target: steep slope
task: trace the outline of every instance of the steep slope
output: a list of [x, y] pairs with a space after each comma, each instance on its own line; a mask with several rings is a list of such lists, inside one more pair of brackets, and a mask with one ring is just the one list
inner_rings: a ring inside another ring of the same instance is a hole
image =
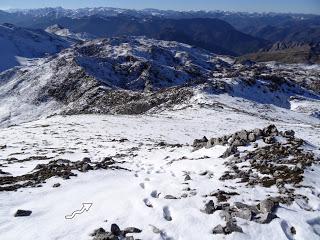
[[[65, 50], [58, 55], [30, 62], [28, 66], [8, 70], [0, 75], [1, 123], [6, 125], [50, 115], [55, 113], [74, 114], [86, 113], [129, 114], [138, 114], [155, 111], [189, 102], [199, 91], [210, 94], [224, 94], [257, 104], [270, 105], [286, 109], [291, 109], [291, 97], [301, 96], [305, 104], [311, 101], [313, 106], [317, 106], [319, 98], [319, 88], [317, 80], [320, 68], [308, 69], [302, 66], [295, 68], [291, 66], [257, 64], [248, 66], [234, 63], [234, 59], [215, 55], [207, 51], [195, 48], [181, 43], [153, 40], [140, 37], [124, 37], [122, 38], [100, 39], [82, 43]], [[314, 107], [308, 114], [315, 114], [320, 110]]]
[[43, 56], [54, 54], [70, 46], [72, 42], [62, 39], [55, 35], [46, 32], [42, 30], [29, 29], [17, 27], [11, 24], [2, 24], [0, 27], [0, 49], [1, 53], [0, 64], [0, 71], [6, 70], [13, 67], [21, 64], [25, 58], [30, 58], [45, 57]]
[[256, 53], [249, 54], [239, 57], [240, 61], [250, 60], [262, 62], [275, 61], [285, 63], [297, 63], [320, 64], [320, 43], [314, 43], [292, 42], [278, 42], [268, 48], [262, 49]]

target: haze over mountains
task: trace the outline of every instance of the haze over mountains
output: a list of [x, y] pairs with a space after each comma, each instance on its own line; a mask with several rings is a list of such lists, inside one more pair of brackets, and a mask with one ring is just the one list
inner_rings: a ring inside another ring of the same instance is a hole
[[[165, 11], [151, 9], [141, 10], [132, 10], [109, 8], [89, 8], [73, 10], [58, 8], [44, 8], [46, 9], [23, 10], [13, 10], [9, 12], [0, 12], [0, 23], [9, 22], [24, 27], [45, 29], [53, 25], [58, 24], [76, 33], [86, 33], [98, 37], [110, 37], [126, 35], [137, 36], [144, 36], [161, 40], [172, 40], [182, 42], [212, 51], [215, 53], [237, 56], [255, 52], [270, 47], [277, 42], [292, 42], [300, 44], [314, 44], [318, 42], [320, 38], [320, 17], [316, 15], [300, 14], [283, 14], [267, 13], [263, 14], [255, 13], [244, 13], [213, 11], [206, 12], [202, 11], [187, 12]], [[289, 56], [292, 53], [288, 51]]]

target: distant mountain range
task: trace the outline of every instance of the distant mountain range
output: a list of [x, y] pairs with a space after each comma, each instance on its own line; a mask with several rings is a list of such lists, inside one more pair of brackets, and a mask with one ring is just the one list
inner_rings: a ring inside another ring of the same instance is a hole
[[[152, 9], [134, 10], [102, 7], [98, 8], [69, 9], [59, 8], [50, 8], [23, 10], [0, 11], [0, 23], [9, 22], [24, 27], [36, 29], [43, 29], [60, 36], [69, 34], [65, 31], [70, 31], [73, 39], [90, 39], [102, 37], [114, 37], [127, 35], [132, 36], [143, 36], [160, 40], [167, 40], [181, 42], [205, 49], [218, 54], [237, 56], [250, 55], [250, 59], [261, 60], [274, 60], [288, 62], [298, 62], [315, 63], [317, 58], [312, 55], [319, 53], [311, 46], [310, 55], [305, 47], [303, 52], [296, 48], [292, 50], [292, 44], [315, 46], [320, 42], [320, 16], [308, 14], [249, 13], [216, 11], [192, 11], [188, 12], [168, 11]], [[275, 55], [278, 50], [272, 50], [272, 54], [266, 53], [275, 44], [290, 46]], [[58, 25], [60, 29], [49, 29]], [[285, 57], [278, 57], [284, 55], [284, 51], [288, 52]], [[291, 59], [293, 51], [295, 56]], [[311, 57], [305, 56], [309, 54]]]
[[264, 48], [269, 47], [278, 41], [289, 42], [317, 42], [320, 37], [320, 16], [308, 14], [287, 14], [265, 13], [247, 13], [216, 11], [192, 11], [188, 12], [168, 11], [152, 9], [138, 10], [133, 10], [102, 7], [104, 8], [86, 8], [73, 10], [61, 8], [49, 8], [25, 10], [13, 10], [6, 12], [0, 12], [0, 23], [7, 22], [13, 23], [19, 26], [44, 29], [52, 25], [57, 24], [69, 29], [74, 32], [84, 32], [101, 37], [107, 37], [120, 36], [125, 34], [132, 35], [142, 35], [158, 39], [180, 41], [216, 52], [221, 54], [240, 55], [255, 52], [260, 48]]

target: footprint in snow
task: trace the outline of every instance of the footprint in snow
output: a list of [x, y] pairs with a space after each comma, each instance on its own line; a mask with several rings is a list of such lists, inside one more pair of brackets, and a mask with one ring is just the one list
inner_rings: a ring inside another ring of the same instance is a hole
[[288, 223], [286, 222], [288, 221], [282, 220], [280, 224], [282, 229], [288, 240], [294, 240], [294, 235], [293, 237], [292, 229], [295, 229], [291, 227], [290, 227]]
[[151, 195], [151, 197], [155, 198], [159, 198], [160, 192], [159, 194], [157, 190], [153, 190], [155, 191], [152, 191], [150, 195]]
[[307, 221], [307, 222], [311, 227], [313, 231], [316, 235], [320, 236], [320, 217], [319, 217], [312, 219]]
[[153, 206], [151, 202], [150, 203], [149, 199], [145, 198], [147, 199], [144, 199], [143, 201], [147, 207], [152, 208], [153, 208]]
[[166, 207], [163, 207], [163, 217], [168, 221], [172, 221], [172, 218], [170, 210], [168, 206], [164, 206]]
[[144, 183], [140, 183], [139, 186], [143, 189], [145, 189], [145, 184]]

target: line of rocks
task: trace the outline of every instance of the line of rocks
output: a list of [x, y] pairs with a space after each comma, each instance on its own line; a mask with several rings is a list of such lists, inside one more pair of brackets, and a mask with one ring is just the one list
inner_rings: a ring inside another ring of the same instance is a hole
[[[202, 139], [195, 139], [193, 143], [194, 150], [196, 150], [204, 147], [209, 148], [219, 145], [226, 145], [230, 147], [226, 151], [221, 157], [226, 158], [238, 152], [237, 147], [241, 146], [245, 146], [260, 139], [267, 143], [272, 143], [274, 140], [274, 136], [277, 136], [279, 133], [275, 125], [270, 125], [265, 128], [261, 129], [257, 128], [251, 131], [243, 130], [236, 132], [233, 134], [225, 135], [221, 137], [213, 138], [208, 139], [205, 135]], [[287, 131], [282, 134], [287, 135], [294, 135], [294, 132], [290, 131]]]
[[279, 200], [276, 198], [269, 198], [261, 201], [256, 205], [251, 205], [245, 204], [241, 202], [235, 202], [232, 206], [228, 203], [220, 203], [216, 205], [214, 204], [213, 200], [211, 200], [205, 204], [204, 209], [201, 209], [201, 212], [208, 214], [213, 214], [217, 211], [219, 211], [219, 215], [226, 221], [225, 227], [220, 224], [214, 227], [212, 234], [229, 234], [233, 232], [243, 232], [242, 228], [237, 225], [237, 218], [244, 219], [248, 221], [252, 221], [261, 224], [265, 224], [270, 223], [273, 219], [277, 218], [275, 212], [279, 204]]
[[[52, 177], [59, 177], [66, 180], [78, 175], [72, 171], [86, 172], [94, 170], [105, 169], [120, 169], [129, 170], [115, 165], [115, 164], [120, 162], [115, 162], [112, 158], [106, 157], [105, 159], [99, 162], [91, 162], [90, 158], [85, 158], [81, 161], [73, 162], [69, 160], [57, 160], [51, 161], [46, 164], [38, 164], [31, 173], [26, 174], [21, 176], [8, 176], [0, 177], [0, 191], [15, 191], [20, 188], [31, 187], [41, 187], [44, 182], [48, 179]], [[55, 187], [59, 187], [56, 184]]]
[[134, 240], [136, 239], [132, 236], [127, 236], [127, 234], [137, 233], [141, 233], [143, 231], [139, 229], [134, 227], [129, 227], [122, 230], [120, 228], [117, 224], [112, 224], [111, 227], [110, 232], [105, 230], [106, 229], [100, 228], [96, 229], [91, 235], [93, 238], [93, 240]]

